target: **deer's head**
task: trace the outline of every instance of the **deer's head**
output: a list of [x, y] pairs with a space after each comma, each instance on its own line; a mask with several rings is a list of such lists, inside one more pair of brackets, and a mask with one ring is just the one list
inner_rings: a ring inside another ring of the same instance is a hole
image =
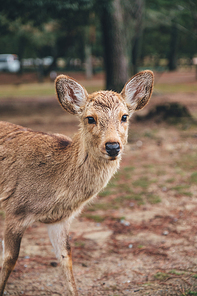
[[124, 145], [127, 143], [129, 119], [134, 112], [143, 108], [148, 102], [151, 96], [153, 87], [153, 73], [150, 71], [143, 71], [132, 77], [125, 85], [121, 93], [120, 94], [112, 91], [99, 91], [89, 95], [83, 86], [73, 79], [67, 76], [63, 75], [58, 76], [56, 80], [56, 90], [58, 99], [63, 108], [71, 114], [76, 114], [79, 116], [81, 124], [81, 131], [87, 151], [93, 156], [97, 158], [103, 158], [107, 160], [113, 160], [120, 158]]

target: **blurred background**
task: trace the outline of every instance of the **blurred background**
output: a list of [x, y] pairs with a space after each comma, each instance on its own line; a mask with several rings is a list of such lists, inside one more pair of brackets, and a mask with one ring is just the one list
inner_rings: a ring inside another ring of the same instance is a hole
[[[74, 272], [80, 295], [91, 296], [103, 295], [108, 296], [134, 295], [141, 296], [197, 295], [197, 239], [197, 45], [197, 0], [14, 0], [0, 1], [0, 119], [44, 132], [62, 133], [72, 137], [78, 129], [78, 121], [76, 117], [67, 113], [60, 107], [55, 95], [54, 80], [58, 74], [65, 74], [73, 77], [91, 92], [102, 89], [121, 91], [125, 83], [132, 75], [144, 69], [153, 70], [155, 78], [154, 91], [149, 105], [131, 118], [128, 141], [119, 171], [92, 205], [88, 206], [72, 225], [71, 232], [71, 242], [73, 249]], [[6, 295], [62, 295], [63, 279], [50, 243], [44, 226], [38, 223], [27, 229], [23, 240], [19, 259], [6, 287]], [[4, 214], [0, 210], [0, 242], [3, 238], [3, 228]]]
[[[38, 81], [43, 81], [47, 78], [54, 79], [57, 72], [79, 72], [84, 73], [88, 79], [99, 73], [105, 73], [105, 88], [119, 91], [130, 76], [145, 68], [149, 68], [161, 73], [165, 71], [173, 71], [181, 69], [194, 69], [197, 62], [197, 10], [197, 1], [175, 0], [125, 0], [121, 1], [117, 0], [102, 1], [92, 0], [35, 0], [31, 1], [15, 0], [9, 0], [1, 3], [0, 26], [0, 55], [0, 71], [15, 73], [22, 75], [26, 73], [36, 73]], [[14, 54], [14, 56], [7, 55]]]

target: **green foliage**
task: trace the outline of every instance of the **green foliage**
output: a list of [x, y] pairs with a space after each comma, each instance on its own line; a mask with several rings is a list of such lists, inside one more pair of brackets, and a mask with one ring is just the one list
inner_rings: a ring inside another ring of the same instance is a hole
[[[86, 42], [92, 42], [92, 54], [101, 56], [102, 54], [101, 37], [98, 19], [93, 11], [97, 1], [91, 0], [76, 0], [72, 1], [68, 0], [37, 0], [33, 1], [17, 0], [3, 1], [0, 7], [1, 11], [0, 20], [0, 29], [1, 33], [0, 42], [0, 53], [16, 53], [20, 59], [25, 58], [52, 56], [56, 59], [58, 57], [80, 58], [83, 62], [85, 56], [84, 51], [84, 46]], [[87, 27], [91, 29], [87, 40], [86, 35]], [[103, 1], [96, 5], [102, 8]]]
[[156, 280], [162, 281], [166, 280], [169, 276], [169, 274], [163, 272], [159, 272], [155, 274], [154, 277]]
[[[89, 27], [95, 31], [93, 39], [89, 40], [92, 46], [92, 51], [94, 55], [103, 55], [102, 38], [102, 30], [100, 24], [100, 20], [103, 10], [113, 13], [113, 0], [108, 1], [102, 0], [36, 0], [32, 1], [18, 0], [8, 0], [1, 3], [0, 28], [1, 34], [0, 43], [1, 53], [8, 53], [14, 52], [24, 57], [32, 57], [36, 56], [40, 57], [48, 55], [57, 56], [68, 56], [84, 58], [84, 45], [87, 41], [85, 35], [86, 28]], [[177, 0], [147, 0], [144, 15], [144, 29], [143, 38], [141, 44], [142, 51], [141, 58], [150, 55], [158, 56], [158, 62], [161, 57], [169, 58], [172, 35], [172, 29], [175, 24], [178, 36], [177, 42], [177, 55], [191, 58], [197, 51], [196, 24], [197, 3], [195, 1]], [[121, 4], [122, 14], [123, 18], [127, 24], [124, 29], [127, 40], [127, 48], [128, 56], [131, 56], [129, 47], [134, 37], [134, 28], [140, 14], [138, 11], [138, 4], [131, 1], [123, 1]]]
[[170, 59], [170, 55], [172, 55], [174, 50], [174, 59], [185, 56], [190, 58], [195, 55], [197, 51], [197, 47], [196, 28], [195, 21], [197, 9], [197, 2], [193, 1], [165, 0], [146, 0], [146, 24], [143, 41], [144, 56], [149, 55], [155, 55], [159, 58], [154, 62], [156, 62], [155, 66], [159, 66], [159, 60], [161, 57], [165, 58]]

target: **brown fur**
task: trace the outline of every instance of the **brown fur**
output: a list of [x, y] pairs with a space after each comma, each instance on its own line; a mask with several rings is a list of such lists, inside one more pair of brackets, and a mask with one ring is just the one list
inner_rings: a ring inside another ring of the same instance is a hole
[[[65, 281], [69, 295], [78, 295], [72, 271], [71, 249], [68, 240], [69, 224], [72, 217], [79, 212], [86, 203], [97, 195], [99, 191], [106, 186], [109, 180], [118, 168], [122, 152], [127, 141], [128, 127], [128, 119], [125, 123], [121, 120], [123, 115], [131, 116], [134, 110], [140, 109], [147, 104], [152, 92], [153, 78], [152, 72], [144, 71], [133, 77], [125, 86], [121, 94], [110, 91], [101, 91], [88, 95], [86, 91], [78, 82], [61, 74], [56, 81], [57, 97], [64, 109], [73, 114], [77, 114], [80, 119], [80, 130], [72, 140], [65, 136], [36, 132], [10, 123], [0, 122], [0, 207], [4, 210], [6, 215], [4, 237], [5, 252], [0, 281], [0, 295], [2, 296], [6, 282], [17, 260], [21, 239], [26, 227], [35, 221], [39, 221], [47, 224], [50, 238], [66, 277]], [[120, 153], [115, 157], [110, 156], [106, 151], [106, 143], [120, 143]], [[96, 122], [92, 124], [88, 123], [88, 117], [93, 117]]]

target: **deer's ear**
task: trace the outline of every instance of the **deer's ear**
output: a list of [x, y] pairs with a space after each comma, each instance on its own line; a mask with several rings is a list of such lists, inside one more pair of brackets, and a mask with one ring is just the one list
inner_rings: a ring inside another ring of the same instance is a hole
[[152, 93], [153, 87], [154, 76], [152, 71], [147, 70], [139, 73], [132, 77], [125, 85], [121, 93], [122, 96], [125, 100], [127, 104], [128, 108], [130, 112], [142, 109], [149, 101], [150, 98]]
[[67, 76], [63, 75], [59, 75], [56, 80], [55, 83], [56, 91], [58, 99], [63, 108], [67, 111], [72, 114], [76, 114], [80, 113], [81, 107], [83, 107], [84, 106], [88, 95], [87, 92], [84, 87], [79, 84], [78, 82], [71, 78]]

